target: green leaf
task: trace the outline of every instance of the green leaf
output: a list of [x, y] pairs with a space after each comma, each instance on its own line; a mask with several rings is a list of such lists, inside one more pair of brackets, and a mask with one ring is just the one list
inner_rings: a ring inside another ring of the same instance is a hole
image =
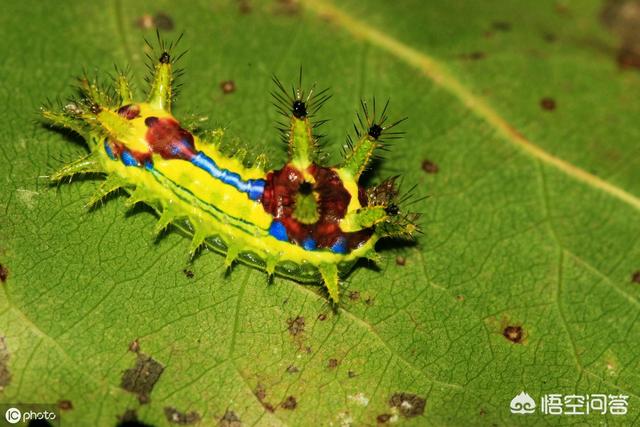
[[[61, 404], [64, 425], [114, 425], [127, 414], [147, 424], [166, 425], [173, 421], [228, 425], [369, 425], [384, 421], [412, 425], [491, 425], [584, 423], [633, 424], [640, 416], [639, 284], [631, 278], [640, 267], [639, 73], [620, 69], [614, 58], [620, 42], [598, 20], [600, 1], [483, 2], [417, 1], [218, 1], [70, 2], [65, 5], [25, 0], [4, 3], [2, 18], [0, 136], [0, 258], [4, 279], [0, 301], [0, 400], [5, 403], [34, 402]], [[190, 265], [187, 239], [175, 232], [154, 240], [155, 215], [141, 207], [126, 212], [122, 198], [114, 197], [98, 209], [88, 211], [83, 207], [100, 183], [87, 178], [55, 187], [45, 178], [62, 163], [87, 153], [74, 135], [51, 131], [36, 121], [38, 108], [48, 98], [69, 97], [73, 80], [83, 69], [111, 71], [113, 64], [132, 66], [139, 91], [144, 77], [144, 38], [156, 36], [142, 25], [160, 13], [158, 24], [174, 26], [165, 35], [175, 38], [185, 30], [184, 86], [173, 110], [177, 116], [204, 115], [210, 128], [225, 127], [227, 135], [280, 162], [284, 157], [270, 103], [271, 73], [293, 83], [302, 64], [306, 80], [332, 87], [333, 98], [322, 111], [330, 154], [335, 161], [361, 97], [391, 98], [392, 114], [409, 116], [406, 139], [393, 142], [390, 153], [370, 179], [374, 182], [399, 173], [429, 198], [419, 203], [425, 234], [413, 245], [381, 245], [384, 260], [378, 269], [362, 264], [344, 282], [342, 307], [334, 314], [318, 288], [277, 278], [269, 285], [264, 274], [239, 265], [227, 276], [221, 256], [205, 251]], [[510, 414], [510, 400], [524, 390], [538, 401], [545, 393], [629, 395], [628, 415], [564, 416]], [[219, 83], [233, 79], [235, 92], [224, 94]]]

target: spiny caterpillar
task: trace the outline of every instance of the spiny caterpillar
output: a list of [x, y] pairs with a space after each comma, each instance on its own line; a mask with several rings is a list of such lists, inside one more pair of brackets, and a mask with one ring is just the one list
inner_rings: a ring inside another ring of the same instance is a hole
[[374, 245], [382, 237], [411, 238], [418, 229], [415, 223], [419, 214], [403, 212], [409, 196], [400, 197], [396, 183], [398, 177], [392, 177], [371, 188], [364, 188], [358, 182], [377, 149], [382, 147], [385, 140], [399, 137], [400, 132], [390, 132], [401, 120], [387, 125], [387, 105], [379, 115], [373, 102], [372, 113], [362, 101], [362, 114], [358, 113], [354, 139], [349, 136], [342, 165], [330, 167], [319, 164], [318, 136], [313, 131], [322, 121], [313, 122], [314, 115], [329, 96], [326, 91], [305, 93], [300, 84], [289, 93], [275, 76], [276, 91], [272, 94], [277, 108], [286, 119], [281, 130], [288, 146], [289, 160], [281, 169], [265, 171], [261, 158], [250, 167], [237, 157], [225, 155], [216, 140], [207, 140], [184, 128], [170, 112], [175, 94], [176, 60], [172, 54], [172, 45], [166, 45], [158, 38], [161, 52], [156, 61], [149, 55], [151, 72], [148, 95], [144, 101], [135, 101], [126, 73], [117, 70], [112, 88], [102, 87], [96, 79], [80, 78], [81, 97], [56, 110], [45, 106], [41, 112], [53, 125], [70, 129], [84, 137], [89, 147], [89, 154], [63, 167], [50, 177], [55, 181], [85, 173], [97, 173], [107, 177], [89, 203], [89, 207], [116, 190], [123, 189], [129, 194], [128, 205], [144, 202], [158, 211], [159, 219], [155, 231], [159, 233], [172, 223], [188, 230], [192, 237], [190, 252], [192, 256], [203, 243], [226, 256], [225, 265], [229, 268], [235, 260], [284, 277], [303, 283], [317, 283], [323, 281], [333, 302], [339, 302], [339, 278], [345, 276], [359, 258], [377, 259]]

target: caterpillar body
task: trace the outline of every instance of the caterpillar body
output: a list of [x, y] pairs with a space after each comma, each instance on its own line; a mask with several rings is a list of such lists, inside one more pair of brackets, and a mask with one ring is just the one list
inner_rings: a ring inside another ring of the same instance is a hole
[[55, 181], [85, 173], [97, 173], [106, 177], [95, 196], [88, 203], [92, 205], [117, 189], [123, 189], [130, 195], [127, 204], [146, 203], [158, 211], [159, 219], [155, 231], [160, 232], [170, 224], [180, 224], [192, 234], [190, 250], [192, 255], [203, 243], [226, 256], [225, 263], [229, 268], [235, 260], [302, 283], [323, 282], [333, 303], [339, 302], [339, 279], [347, 274], [359, 258], [376, 259], [375, 243], [382, 237], [410, 237], [418, 230], [415, 222], [417, 214], [405, 213], [402, 206], [408, 198], [399, 196], [395, 176], [367, 190], [357, 182], [374, 154], [386, 138], [395, 138], [400, 133], [388, 131], [399, 122], [387, 124], [386, 105], [381, 114], [371, 113], [363, 101], [354, 139], [349, 138], [342, 164], [334, 167], [319, 165], [313, 115], [328, 97], [325, 91], [314, 93], [313, 89], [307, 93], [300, 87], [288, 92], [274, 76], [277, 90], [272, 94], [280, 111], [287, 118], [282, 129], [288, 146], [289, 160], [281, 169], [265, 171], [260, 161], [249, 167], [238, 157], [224, 155], [214, 140], [207, 140], [184, 128], [170, 112], [174, 95], [175, 61], [170, 48], [160, 42], [161, 53], [153, 63], [148, 96], [142, 101], [135, 101], [126, 73], [118, 72], [112, 89], [104, 88], [95, 81], [81, 78], [82, 97], [58, 109], [43, 107], [42, 114], [55, 126], [69, 128], [85, 138], [90, 153], [63, 167], [50, 177]]

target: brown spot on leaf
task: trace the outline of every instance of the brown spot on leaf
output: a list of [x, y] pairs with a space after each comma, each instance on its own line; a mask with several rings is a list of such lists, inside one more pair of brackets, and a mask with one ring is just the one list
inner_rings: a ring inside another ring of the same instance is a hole
[[548, 111], [552, 111], [556, 109], [556, 103], [554, 99], [549, 97], [545, 97], [540, 100], [540, 107], [545, 110]]
[[190, 279], [191, 279], [195, 276], [194, 275], [193, 271], [187, 269], [183, 269], [183, 272], [186, 277]]
[[553, 43], [557, 41], [557, 37], [554, 33], [546, 32], [542, 34], [542, 36], [544, 40], [548, 43]]
[[396, 259], [396, 264], [400, 266], [402, 266], [406, 265], [406, 258], [402, 256], [397, 256]]
[[410, 418], [421, 415], [424, 413], [426, 402], [425, 398], [409, 393], [394, 393], [389, 400], [389, 405], [398, 409], [401, 415], [407, 418]]
[[476, 61], [484, 59], [487, 55], [483, 52], [479, 51], [476, 51], [472, 52], [460, 55], [460, 58], [464, 60]]
[[71, 401], [69, 400], [59, 400], [57, 404], [57, 406], [60, 410], [67, 411], [73, 409], [73, 405]]
[[305, 318], [301, 316], [297, 316], [296, 318], [290, 318], [287, 320], [288, 326], [288, 330], [291, 335], [295, 337], [303, 333], [305, 326]]
[[272, 404], [271, 404], [265, 400], [267, 395], [266, 390], [266, 389], [263, 384], [258, 383], [255, 390], [254, 389], [254, 394], [266, 410], [270, 412], [274, 412], [275, 409]]
[[2, 336], [0, 339], [0, 392], [2, 392], [11, 382], [12, 377], [10, 372], [8, 366], [10, 355], [6, 341], [6, 337]]
[[328, 368], [336, 368], [339, 364], [339, 363], [338, 359], [334, 358], [332, 358], [328, 360]]
[[250, 14], [252, 11], [252, 6], [250, 1], [248, 0], [239, 0], [237, 1], [238, 5], [238, 9], [241, 14], [246, 15]]
[[221, 419], [219, 420], [218, 427], [241, 427], [242, 425], [240, 418], [236, 415], [233, 411], [227, 410]]
[[637, 271], [633, 273], [631, 278], [632, 282], [636, 283], [640, 283], [640, 270]]
[[348, 372], [348, 376], [349, 378], [353, 378], [357, 375], [354, 371], [350, 370]]
[[138, 353], [140, 349], [139, 341], [136, 337], [129, 345], [128, 350], [135, 353]]
[[497, 31], [508, 32], [510, 31], [512, 27], [510, 22], [505, 21], [494, 21], [492, 24], [492, 28]]
[[156, 28], [160, 30], [167, 31], [171, 31], [174, 27], [174, 23], [172, 18], [167, 14], [163, 12], [159, 12], [153, 15], [146, 13], [139, 17], [136, 21], [136, 26], [141, 29], [146, 30]]
[[439, 169], [438, 165], [431, 161], [427, 159], [423, 160], [423, 161], [421, 166], [423, 171], [430, 174], [434, 174], [438, 172], [440, 170]]
[[195, 411], [187, 412], [179, 412], [176, 408], [170, 407], [165, 407], [164, 412], [166, 419], [171, 423], [182, 425], [186, 425], [195, 424], [201, 420], [200, 414]]
[[4, 266], [5, 265], [0, 264], [0, 282], [5, 283], [8, 277], [9, 273], [8, 269]]
[[277, 0], [276, 2], [275, 13], [278, 14], [292, 16], [298, 15], [301, 10], [300, 0]]
[[225, 80], [227, 81], [223, 81], [219, 84], [221, 89], [224, 94], [229, 94], [235, 92], [236, 88], [235, 82], [232, 80]]
[[172, 17], [166, 13], [162, 12], [158, 12], [154, 18], [155, 25], [158, 29], [166, 31], [171, 31], [174, 27], [174, 23]]
[[465, 297], [462, 295], [457, 295], [456, 298], [457, 301], [461, 301], [460, 302], [465, 300]]
[[353, 301], [358, 301], [360, 298], [360, 292], [358, 291], [351, 291], [349, 294], [349, 298]]
[[164, 369], [164, 366], [151, 357], [142, 353], [138, 353], [136, 363], [134, 367], [124, 371], [121, 381], [121, 387], [130, 392], [137, 394], [141, 404], [147, 403], [151, 392], [154, 386], [160, 377]]
[[386, 414], [381, 414], [376, 417], [376, 420], [378, 424], [384, 424], [388, 422], [391, 418], [393, 416], [390, 414], [384, 413]]
[[503, 336], [513, 343], [521, 343], [523, 338], [523, 330], [521, 326], [507, 326], [503, 331]]
[[604, 5], [601, 14], [601, 20], [604, 26], [619, 38], [619, 48], [616, 59], [621, 68], [633, 68], [640, 69], [640, 33], [637, 28], [640, 24], [640, 1], [634, 0], [607, 0]]
[[318, 320], [322, 321], [326, 320], [327, 316], [325, 313], [322, 313], [318, 315]]
[[287, 373], [295, 373], [299, 372], [299, 370], [296, 366], [292, 365], [289, 365], [286, 370]]
[[123, 414], [118, 416], [118, 423], [115, 427], [153, 427], [148, 424], [143, 423], [138, 420], [137, 413], [134, 409], [127, 409]]
[[297, 401], [295, 397], [293, 396], [288, 396], [281, 404], [280, 406], [284, 409], [290, 410], [294, 410], [297, 406]]

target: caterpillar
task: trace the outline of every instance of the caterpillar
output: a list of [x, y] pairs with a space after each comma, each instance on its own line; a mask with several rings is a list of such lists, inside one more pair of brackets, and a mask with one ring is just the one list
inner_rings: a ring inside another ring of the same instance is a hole
[[397, 177], [391, 177], [368, 189], [358, 182], [378, 149], [384, 148], [386, 140], [400, 138], [401, 132], [393, 130], [402, 120], [388, 123], [388, 100], [381, 112], [376, 111], [374, 99], [372, 111], [362, 100], [353, 137], [347, 137], [342, 164], [328, 167], [320, 160], [318, 138], [314, 130], [324, 122], [315, 120], [316, 112], [330, 96], [327, 91], [303, 90], [301, 72], [298, 86], [288, 91], [275, 76], [274, 104], [285, 119], [280, 125], [288, 150], [288, 162], [280, 169], [266, 170], [262, 155], [252, 164], [247, 164], [237, 155], [227, 155], [220, 147], [221, 129], [208, 137], [202, 136], [182, 125], [170, 112], [175, 96], [175, 80], [180, 72], [175, 65], [180, 56], [173, 56], [174, 43], [167, 45], [158, 37], [160, 54], [151, 57], [148, 94], [144, 100], [136, 100], [127, 73], [117, 69], [111, 86], [105, 86], [96, 79], [80, 78], [80, 96], [63, 105], [42, 107], [42, 115], [53, 127], [66, 128], [82, 136], [88, 147], [88, 154], [65, 165], [50, 177], [54, 182], [89, 173], [106, 178], [87, 205], [92, 206], [120, 188], [129, 195], [127, 206], [144, 203], [156, 210], [159, 218], [154, 231], [160, 233], [171, 224], [178, 225], [192, 236], [189, 252], [193, 255], [203, 244], [224, 255], [227, 269], [236, 261], [264, 270], [270, 278], [274, 274], [303, 283], [324, 283], [332, 303], [337, 304], [340, 298], [339, 283], [361, 258], [377, 260], [376, 243], [381, 238], [412, 238], [419, 229], [416, 223], [419, 214], [404, 211], [411, 194], [400, 195]]

